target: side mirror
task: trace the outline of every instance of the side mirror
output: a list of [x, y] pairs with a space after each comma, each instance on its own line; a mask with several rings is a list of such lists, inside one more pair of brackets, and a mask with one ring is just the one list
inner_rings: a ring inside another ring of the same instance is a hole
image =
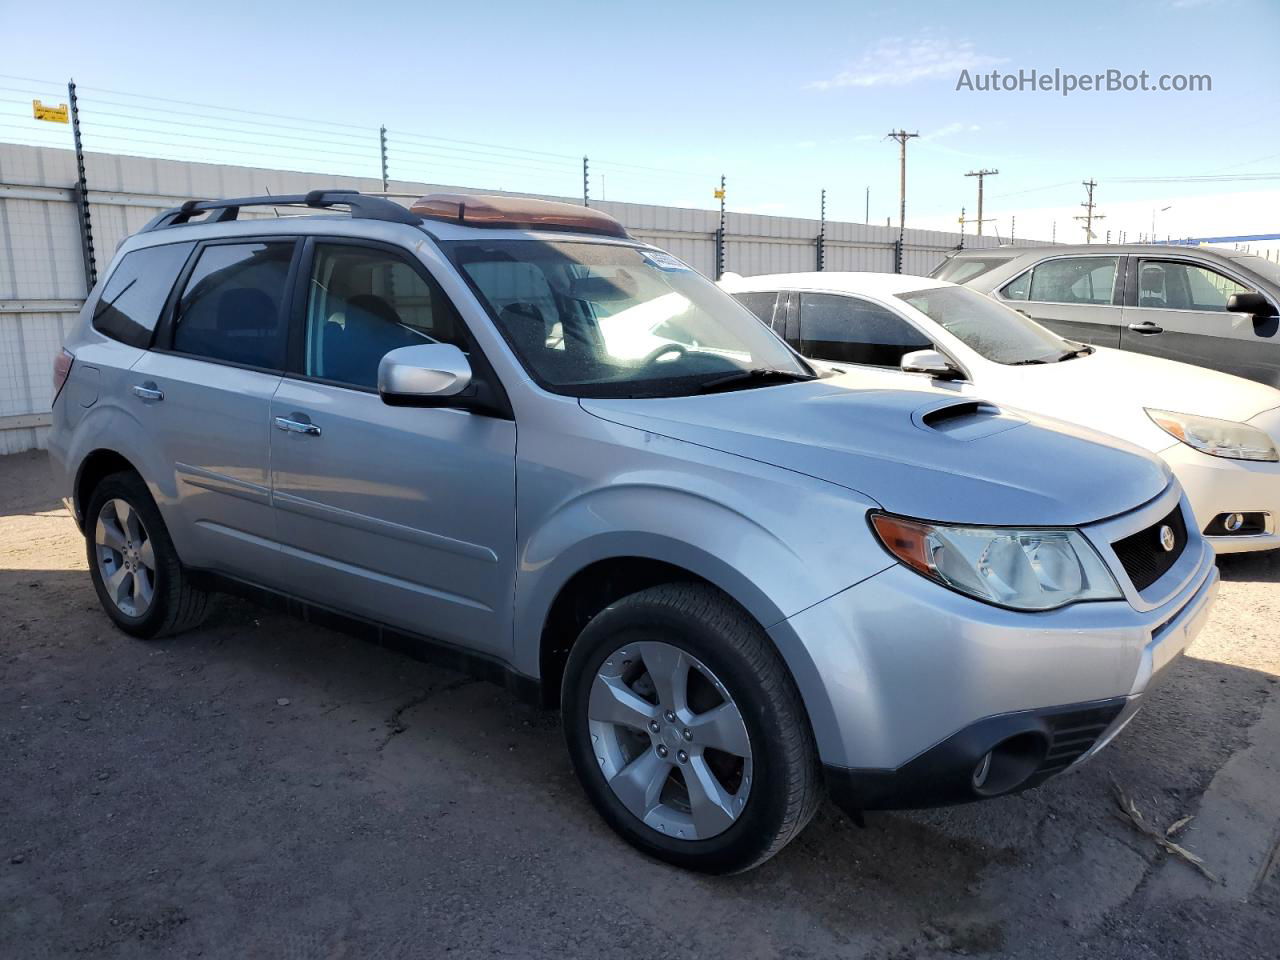
[[911, 352], [906, 354], [901, 358], [900, 365], [903, 372], [928, 374], [933, 379], [947, 380], [963, 379], [963, 373], [955, 367], [947, 357], [938, 351], [925, 349]]
[[393, 405], [416, 406], [444, 406], [450, 404], [450, 398], [457, 398], [472, 382], [472, 371], [466, 355], [455, 345], [442, 343], [432, 343], [402, 347], [392, 350], [381, 359], [378, 370], [378, 390], [384, 402]]
[[1248, 313], [1258, 317], [1271, 317], [1276, 315], [1276, 308], [1262, 293], [1249, 292], [1232, 294], [1227, 301], [1226, 309], [1230, 312]]

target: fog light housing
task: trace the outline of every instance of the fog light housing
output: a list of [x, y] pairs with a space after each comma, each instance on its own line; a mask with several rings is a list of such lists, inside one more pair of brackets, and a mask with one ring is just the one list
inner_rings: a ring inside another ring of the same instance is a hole
[[1224, 527], [1228, 533], [1233, 533], [1237, 532], [1244, 526], [1245, 519], [1242, 513], [1231, 513], [1226, 516], [1223, 522]]
[[1204, 528], [1204, 535], [1213, 537], [1257, 535], [1267, 533], [1269, 514], [1265, 512], [1228, 512], [1219, 514]]

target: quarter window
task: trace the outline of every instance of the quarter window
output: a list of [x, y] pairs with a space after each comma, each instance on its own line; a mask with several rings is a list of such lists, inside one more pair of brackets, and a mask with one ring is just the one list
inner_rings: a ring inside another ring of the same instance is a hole
[[173, 350], [202, 358], [274, 370], [283, 368], [286, 338], [283, 304], [294, 242], [255, 242], [211, 245], [203, 248], [186, 284], [179, 304], [173, 340]]
[[317, 244], [309, 286], [304, 373], [309, 376], [363, 388], [376, 389], [378, 365], [385, 354], [400, 347], [437, 342], [453, 343], [465, 349], [462, 321], [440, 287], [399, 256], [372, 248], [340, 244]]
[[802, 293], [800, 318], [801, 352], [807, 356], [830, 361], [887, 367], [899, 367], [903, 354], [932, 347], [931, 341], [903, 318], [885, 308], [858, 298], [830, 294]]
[[1118, 257], [1081, 257], [1049, 260], [1036, 266], [1032, 272], [1028, 297], [1030, 301], [1106, 305], [1112, 304], [1118, 261]]
[[750, 312], [767, 325], [774, 327], [775, 305], [777, 301], [777, 292], [746, 292], [734, 294], [734, 298], [744, 305]]
[[92, 318], [92, 327], [107, 336], [142, 349], [149, 347], [156, 324], [176, 278], [194, 245], [190, 242], [156, 246], [133, 251], [122, 258], [103, 289]]
[[1237, 293], [1252, 292], [1250, 288], [1240, 284], [1222, 274], [1203, 266], [1184, 262], [1142, 260], [1139, 264], [1139, 289], [1138, 306], [1145, 307], [1206, 311], [1225, 311], [1228, 298]]

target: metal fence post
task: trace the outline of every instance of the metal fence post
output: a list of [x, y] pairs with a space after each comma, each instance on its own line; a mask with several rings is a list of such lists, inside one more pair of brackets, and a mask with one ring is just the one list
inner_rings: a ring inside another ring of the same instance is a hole
[[725, 242], [726, 220], [726, 202], [725, 198], [726, 182], [726, 177], [722, 173], [718, 194], [720, 205], [719, 227], [716, 233], [716, 265], [715, 280], [721, 279], [725, 270]]
[[386, 194], [389, 190], [388, 163], [387, 136], [387, 128], [383, 124], [380, 128], [380, 152], [381, 168], [382, 190]]
[[583, 203], [584, 207], [589, 207], [589, 162], [588, 158], [585, 154], [583, 157]]
[[817, 271], [823, 271], [825, 267], [825, 237], [826, 215], [826, 192], [824, 188], [821, 191], [820, 214], [820, 227], [817, 239], [816, 260], [816, 267]]
[[68, 84], [68, 93], [78, 179], [73, 190], [73, 197], [77, 208], [86, 282], [86, 292], [90, 291], [96, 283], [97, 271], [87, 187], [86, 171], [83, 154], [76, 88], [73, 78]]
[[898, 239], [893, 242], [894, 273], [901, 274], [903, 271], [903, 261], [904, 243], [903, 239]]

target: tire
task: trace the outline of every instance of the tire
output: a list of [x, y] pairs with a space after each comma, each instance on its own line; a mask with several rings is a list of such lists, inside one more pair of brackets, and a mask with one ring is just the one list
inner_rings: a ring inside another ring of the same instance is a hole
[[[764, 631], [744, 610], [716, 589], [705, 585], [676, 583], [652, 587], [617, 601], [589, 622], [570, 651], [562, 686], [562, 722], [574, 770], [597, 811], [618, 834], [644, 853], [680, 867], [714, 875], [746, 871], [772, 857], [804, 829], [820, 805], [823, 778], [808, 718], [790, 673]], [[681, 676], [671, 647], [690, 662], [686, 704], [681, 705], [677, 681], [658, 688], [661, 675]], [[730, 751], [699, 745], [700, 740], [730, 743]], [[674, 774], [662, 781], [661, 762], [669, 764]], [[667, 698], [673, 698], [678, 709], [667, 714]], [[749, 742], [740, 741], [739, 717]], [[725, 734], [731, 717], [736, 734]]]
[[[121, 630], [136, 637], [152, 639], [193, 628], [203, 621], [209, 611], [210, 595], [192, 584], [180, 561], [161, 516], [143, 480], [134, 472], [120, 472], [105, 477], [90, 494], [86, 511], [85, 534], [88, 563], [93, 584], [105, 612]], [[124, 537], [123, 546], [116, 542]]]

